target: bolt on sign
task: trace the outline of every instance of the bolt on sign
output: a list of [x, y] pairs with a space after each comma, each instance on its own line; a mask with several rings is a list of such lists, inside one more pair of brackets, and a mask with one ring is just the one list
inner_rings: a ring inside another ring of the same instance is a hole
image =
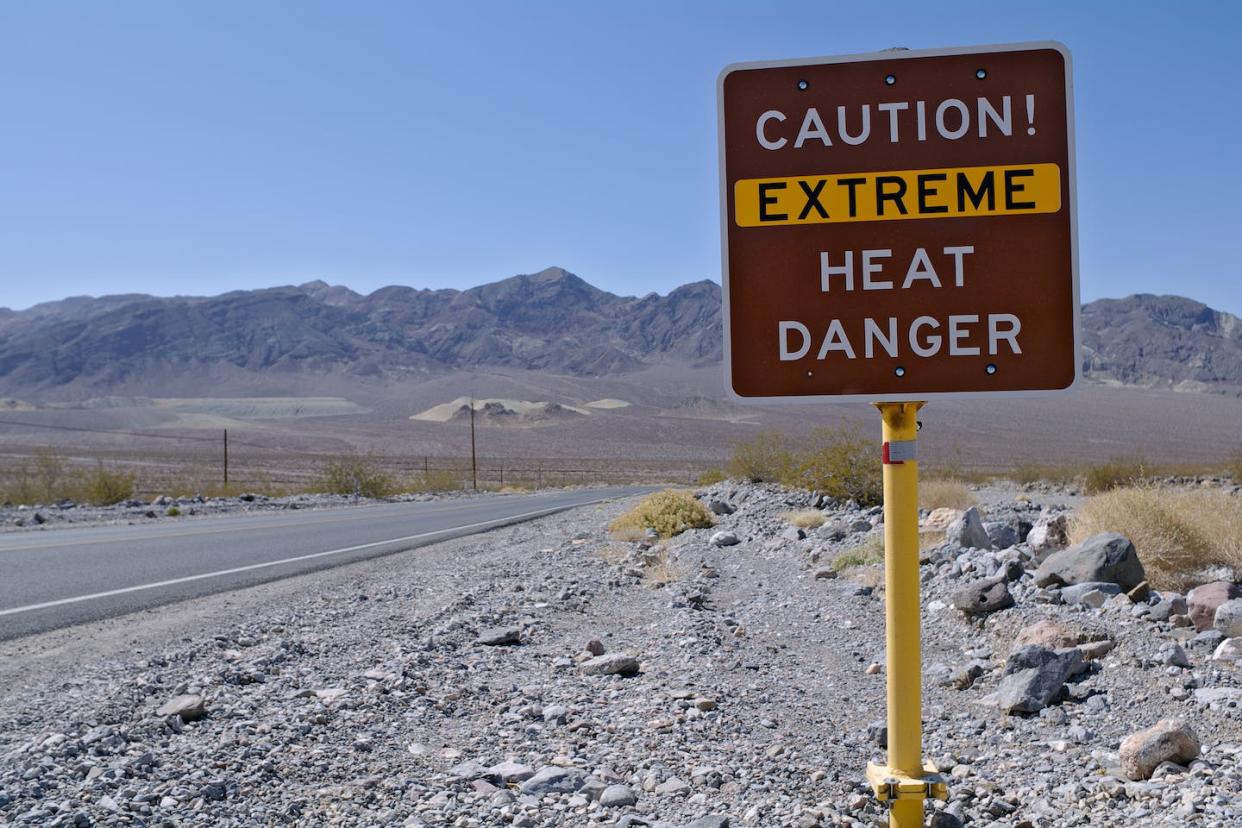
[[1080, 376], [1071, 57], [1060, 43], [1029, 44], [922, 51], [895, 50], [867, 55], [737, 64], [724, 69], [718, 81], [726, 376], [731, 391], [738, 397], [765, 400], [832, 397], [885, 401], [1068, 389]]

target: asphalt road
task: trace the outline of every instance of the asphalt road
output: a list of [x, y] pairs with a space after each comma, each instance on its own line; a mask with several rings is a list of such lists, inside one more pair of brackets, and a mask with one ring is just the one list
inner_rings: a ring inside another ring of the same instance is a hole
[[131, 612], [180, 600], [241, 588], [492, 529], [588, 504], [650, 491], [648, 487], [618, 487], [426, 502], [385, 504], [332, 510], [213, 516], [181, 522], [66, 529], [0, 535], [0, 641]]

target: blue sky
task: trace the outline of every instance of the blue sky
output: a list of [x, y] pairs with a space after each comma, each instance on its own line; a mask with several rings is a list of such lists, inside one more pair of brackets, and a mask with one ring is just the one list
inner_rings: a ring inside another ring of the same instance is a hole
[[597, 3], [233, 2], [0, 2], [0, 305], [17, 308], [69, 295], [132, 292], [200, 294], [321, 279], [366, 292], [388, 284], [461, 288], [556, 264], [616, 293], [641, 294], [720, 275], [714, 79], [725, 64], [737, 61], [1047, 39], [1067, 43], [1075, 57], [1083, 299], [1156, 291], [1184, 294], [1235, 313], [1242, 312], [1242, 277], [1233, 250], [1242, 225], [1242, 123], [1236, 59], [1242, 3], [1038, 2]]

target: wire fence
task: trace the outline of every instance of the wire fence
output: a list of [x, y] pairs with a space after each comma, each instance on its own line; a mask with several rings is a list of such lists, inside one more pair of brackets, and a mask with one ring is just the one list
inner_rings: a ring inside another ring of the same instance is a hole
[[[0, 449], [0, 492], [13, 489], [16, 480], [28, 487], [52, 492], [57, 481], [94, 468], [109, 468], [132, 476], [135, 496], [252, 491], [259, 493], [290, 493], [321, 488], [325, 467], [334, 462], [361, 462], [391, 478], [395, 489], [547, 488], [571, 485], [641, 483], [693, 484], [712, 463], [664, 458], [513, 457], [398, 453], [392, 452], [318, 451], [261, 442], [250, 434], [241, 439], [223, 429], [214, 436], [100, 428], [32, 422], [14, 417], [0, 417], [0, 424], [9, 439]], [[92, 444], [83, 445], [72, 436], [81, 434]], [[29, 428], [29, 439], [12, 440], [19, 431], [24, 439]]]

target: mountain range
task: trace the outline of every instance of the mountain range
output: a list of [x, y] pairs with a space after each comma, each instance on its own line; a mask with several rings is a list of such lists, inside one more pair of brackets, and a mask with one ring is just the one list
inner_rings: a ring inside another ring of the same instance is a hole
[[[460, 291], [390, 286], [365, 295], [320, 281], [300, 285], [231, 292], [212, 297], [158, 297], [137, 294], [71, 298], [16, 311], [0, 308], [0, 396], [106, 393], [119, 386], [132, 390], [165, 377], [199, 373], [212, 380], [255, 374], [332, 374], [382, 380], [409, 379], [475, 369], [528, 370], [574, 376], [615, 376], [666, 362], [705, 367], [721, 360], [721, 287], [709, 280], [684, 285], [663, 296], [623, 297], [599, 289], [561, 268], [551, 268]], [[1084, 368], [1087, 377], [1109, 383], [1242, 393], [1242, 320], [1183, 297], [1137, 295], [1096, 301], [1083, 306]]]

